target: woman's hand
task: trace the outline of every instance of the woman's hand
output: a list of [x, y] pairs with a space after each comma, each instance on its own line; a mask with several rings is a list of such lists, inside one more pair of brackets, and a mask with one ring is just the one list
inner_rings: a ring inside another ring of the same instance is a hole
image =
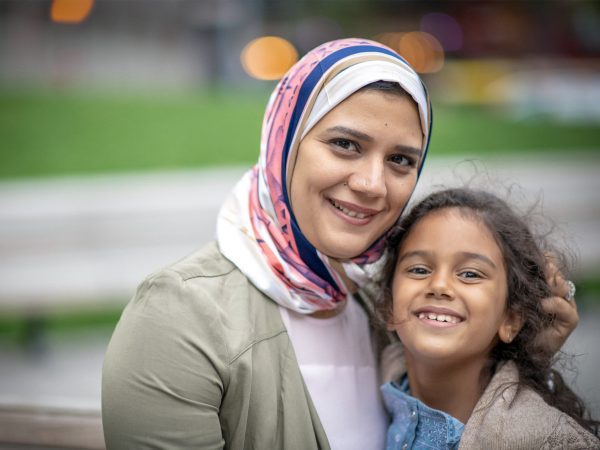
[[536, 340], [538, 344], [550, 354], [554, 354], [559, 351], [571, 333], [577, 326], [579, 319], [575, 297], [569, 298], [571, 286], [557, 267], [553, 255], [547, 255], [546, 265], [547, 280], [551, 289], [551, 296], [542, 300], [542, 309], [552, 318], [548, 327], [541, 331]]

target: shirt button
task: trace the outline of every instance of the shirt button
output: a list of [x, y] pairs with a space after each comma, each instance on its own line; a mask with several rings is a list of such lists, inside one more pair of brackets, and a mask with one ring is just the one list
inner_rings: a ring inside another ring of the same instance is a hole
[[406, 450], [408, 448], [408, 444], [405, 443], [402, 447], [402, 450]]
[[413, 418], [413, 420], [416, 416], [416, 411], [412, 411], [411, 414], [411, 418]]

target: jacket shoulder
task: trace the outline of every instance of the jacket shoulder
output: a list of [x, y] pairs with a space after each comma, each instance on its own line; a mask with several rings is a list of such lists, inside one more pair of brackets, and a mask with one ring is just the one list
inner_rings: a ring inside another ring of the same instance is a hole
[[285, 328], [281, 320], [277, 305], [256, 288], [240, 270], [220, 253], [216, 243], [213, 242], [175, 263], [149, 276], [140, 284], [134, 297], [124, 311], [121, 322], [133, 318], [147, 322], [151, 317], [162, 325], [177, 328], [176, 334], [185, 333], [193, 338], [222, 348], [220, 353], [225, 361], [232, 362], [241, 354], [262, 339], [269, 339], [285, 332]]
[[539, 394], [530, 388], [518, 385], [518, 369], [509, 361], [493, 377], [467, 423], [460, 444], [460, 449], [474, 449], [485, 448], [490, 450], [511, 449], [585, 449], [600, 448], [598, 440], [565, 413], [547, 404]]
[[213, 241], [203, 247], [166, 268], [164, 270], [178, 274], [184, 282], [194, 278], [208, 278], [225, 276], [237, 270], [236, 266], [222, 255], [218, 248], [217, 243]]
[[561, 413], [558, 423], [553, 432], [547, 438], [544, 443], [540, 448], [544, 450], [557, 449], [569, 449], [573, 450], [586, 449], [600, 449], [600, 439], [589, 431], [585, 429], [580, 425], [571, 417], [564, 413]]

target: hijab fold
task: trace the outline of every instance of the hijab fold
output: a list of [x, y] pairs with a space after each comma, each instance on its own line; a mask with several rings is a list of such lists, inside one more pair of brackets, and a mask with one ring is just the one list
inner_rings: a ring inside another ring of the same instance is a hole
[[[282, 306], [304, 314], [335, 308], [346, 299], [348, 289], [327, 258], [306, 240], [293, 216], [288, 193], [299, 142], [319, 120], [344, 100], [364, 86], [377, 81], [398, 82], [417, 104], [423, 133], [423, 157], [418, 168], [420, 172], [429, 142], [431, 127], [431, 105], [425, 88], [415, 71], [396, 53], [379, 43], [358, 39], [343, 39], [324, 44], [311, 51], [292, 67], [277, 85], [270, 98], [263, 121], [259, 161], [236, 185], [221, 209], [217, 221], [217, 239], [220, 251], [238, 267], [258, 289]], [[367, 284], [378, 271], [383, 255], [383, 235], [371, 248], [349, 261], [342, 262], [347, 276], [359, 286]]]

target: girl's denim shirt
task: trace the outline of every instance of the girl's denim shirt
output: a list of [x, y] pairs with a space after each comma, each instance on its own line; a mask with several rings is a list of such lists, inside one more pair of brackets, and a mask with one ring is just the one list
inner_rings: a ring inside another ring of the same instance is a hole
[[392, 417], [392, 421], [388, 429], [387, 437], [386, 450], [429, 450], [433, 449], [440, 450], [454, 450], [458, 448], [464, 425], [452, 416], [443, 412], [429, 407], [419, 400], [411, 396], [408, 384], [408, 377], [404, 376], [403, 381], [399, 384], [393, 382], [384, 384], [381, 388], [386, 408]]

